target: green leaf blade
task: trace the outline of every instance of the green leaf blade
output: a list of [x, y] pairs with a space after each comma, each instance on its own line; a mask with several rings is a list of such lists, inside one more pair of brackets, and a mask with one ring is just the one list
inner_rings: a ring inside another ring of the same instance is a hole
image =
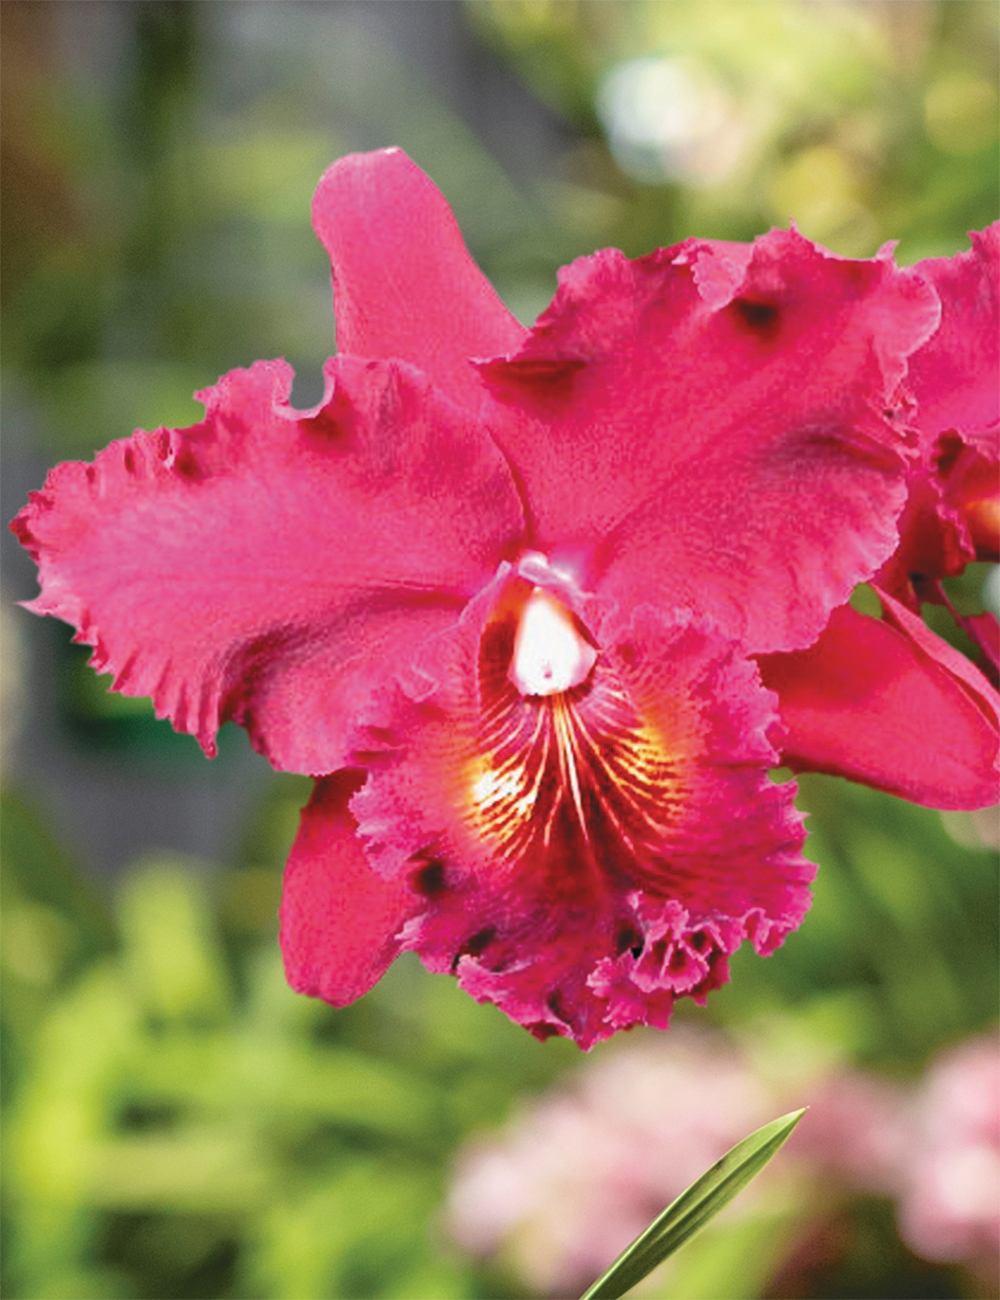
[[804, 1108], [780, 1117], [763, 1126], [735, 1145], [668, 1206], [656, 1220], [626, 1248], [610, 1267], [582, 1296], [580, 1300], [617, 1300], [701, 1229], [759, 1173], [785, 1142], [805, 1112]]

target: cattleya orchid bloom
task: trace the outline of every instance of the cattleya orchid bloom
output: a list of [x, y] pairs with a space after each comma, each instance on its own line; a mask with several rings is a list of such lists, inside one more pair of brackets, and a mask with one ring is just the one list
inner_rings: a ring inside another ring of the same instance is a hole
[[[912, 269], [933, 285], [942, 303], [939, 329], [909, 358], [907, 384], [916, 403], [912, 418], [917, 436], [917, 452], [908, 471], [908, 499], [899, 522], [900, 543], [872, 582], [885, 614], [877, 621], [846, 606], [836, 611], [816, 644], [803, 653], [763, 658], [763, 679], [780, 694], [786, 731], [784, 761], [796, 769], [835, 772], [936, 807], [959, 806], [941, 786], [964, 765], [969, 754], [959, 717], [982, 729], [982, 762], [996, 749], [997, 695], [977, 668], [927, 628], [919, 617], [921, 601], [947, 605], [980, 651], [983, 667], [995, 685], [1000, 657], [1000, 635], [995, 614], [957, 615], [940, 580], [961, 573], [969, 561], [998, 561], [1000, 553], [1000, 222], [971, 235], [971, 251], [919, 263]], [[875, 729], [868, 726], [873, 695], [900, 703], [891, 726]], [[937, 729], [930, 748], [924, 727], [945, 694], [951, 697], [951, 728]], [[859, 733], [848, 740], [847, 717], [853, 712]], [[911, 723], [903, 718], [908, 700]]]
[[[918, 613], [920, 600], [951, 606], [940, 579], [961, 573], [970, 560], [1000, 562], [1000, 328], [1000, 221], [982, 233], [972, 233], [972, 250], [952, 258], [929, 259], [916, 267], [936, 287], [942, 302], [941, 327], [911, 360], [910, 381], [917, 403], [917, 426], [920, 436], [920, 457], [913, 474], [909, 499], [900, 524], [901, 544], [878, 578], [879, 585]], [[995, 683], [1000, 667], [1000, 636], [995, 614], [955, 616], [979, 648]]]
[[[849, 596], [894, 554], [916, 446], [905, 379], [908, 360], [939, 328], [939, 295], [926, 275], [896, 268], [888, 251], [869, 261], [838, 259], [794, 232], [773, 231], [747, 246], [692, 239], [633, 262], [609, 249], [565, 268], [553, 303], [530, 331], [512, 318], [471, 259], [443, 196], [398, 149], [340, 159], [320, 181], [313, 222], [332, 260], [339, 354], [327, 364], [324, 400], [307, 412], [290, 407], [291, 368], [262, 361], [201, 393], [206, 419], [189, 429], [135, 433], [84, 464], [59, 465], [13, 525], [39, 562], [42, 592], [31, 608], [70, 621], [119, 692], [151, 695], [157, 710], [212, 752], [219, 724], [235, 719], [276, 767], [319, 777], [287, 866], [280, 935], [290, 984], [339, 1006], [361, 996], [407, 948], [540, 1036], [568, 1035], [584, 1047], [638, 1022], [666, 1026], [675, 997], [703, 998], [727, 979], [727, 957], [746, 939], [767, 954], [804, 918], [811, 876], [792, 785], [769, 780], [786, 742], [781, 699], [761, 679], [790, 680], [800, 748], [829, 743], [826, 766], [946, 807], [975, 807], [993, 800], [996, 731], [989, 685], [974, 669], [941, 671], [915, 627], [868, 621], [894, 638], [889, 665], [868, 663], [877, 683], [855, 699], [800, 664]], [[869, 656], [864, 636], [840, 658]]]
[[919, 458], [914, 466], [909, 499], [900, 522], [901, 543], [878, 577], [879, 584], [917, 612], [920, 600], [943, 602], [940, 578], [958, 574], [973, 560], [1000, 562], [1000, 333], [1000, 221], [981, 233], [972, 233], [972, 250], [949, 258], [928, 259], [914, 268], [934, 285], [942, 302], [941, 326], [910, 360], [909, 382], [917, 402], [915, 422], [919, 435]]

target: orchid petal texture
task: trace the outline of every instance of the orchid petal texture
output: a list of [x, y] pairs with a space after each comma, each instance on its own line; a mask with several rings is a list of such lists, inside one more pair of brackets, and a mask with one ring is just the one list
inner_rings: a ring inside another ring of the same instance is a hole
[[286, 872], [281, 907], [281, 937], [289, 983], [297, 990], [341, 1006], [355, 1000], [375, 984], [401, 949], [394, 934], [420, 902], [404, 876], [387, 882], [371, 871], [356, 832], [357, 825], [348, 808], [349, 799], [364, 784], [365, 773], [344, 769], [317, 782], [311, 801], [304, 810]]
[[415, 643], [448, 625], [521, 534], [521, 510], [509, 473], [493, 443], [419, 373], [401, 363], [339, 358], [327, 366], [329, 398], [314, 412], [298, 413], [287, 406], [293, 371], [282, 360], [232, 372], [199, 396], [207, 408], [204, 422], [186, 430], [162, 430], [113, 443], [90, 465], [67, 463], [56, 468], [15, 526], [39, 563], [43, 592], [30, 608], [66, 619], [78, 629], [77, 639], [94, 646], [93, 667], [114, 674], [114, 690], [152, 697], [158, 713], [196, 737], [210, 755], [221, 722], [231, 719], [246, 727], [255, 746], [279, 768], [320, 775], [344, 765], [343, 730], [382, 665], [403, 662]]
[[[31, 608], [70, 621], [120, 692], [151, 695], [158, 711], [212, 752], [219, 724], [234, 719], [275, 766], [320, 777], [288, 862], [281, 938], [291, 985], [340, 1006], [365, 992], [406, 948], [542, 1037], [565, 1034], [585, 1047], [631, 1024], [666, 1026], [676, 997], [702, 998], [728, 978], [728, 957], [745, 939], [768, 954], [806, 915], [810, 876], [793, 783], [774, 784], [767, 771], [783, 757], [950, 808], [990, 801], [996, 702], [898, 601], [885, 621], [859, 627], [844, 602], [892, 558], [921, 445], [906, 371], [939, 329], [942, 274], [898, 270], [887, 253], [867, 262], [837, 258], [794, 232], [773, 232], [748, 246], [691, 240], [634, 262], [605, 250], [565, 270], [553, 303], [530, 332], [514, 321], [471, 259], [443, 196], [398, 149], [340, 159], [321, 180], [312, 215], [331, 260], [340, 352], [327, 366], [324, 400], [307, 412], [290, 407], [291, 368], [279, 360], [232, 372], [202, 394], [206, 419], [189, 429], [137, 433], [84, 464], [58, 466], [13, 525], [38, 562], [42, 589]], [[911, 778], [903, 716], [917, 697], [941, 724], [939, 754]]]
[[753, 652], [797, 648], [812, 643], [829, 615], [895, 546], [895, 522], [904, 499], [909, 429], [886, 412], [896, 400], [906, 356], [928, 337], [939, 320], [937, 298], [922, 281], [882, 260], [852, 262], [832, 257], [796, 233], [774, 231], [737, 257], [731, 248], [693, 240], [631, 263], [611, 249], [566, 268], [554, 301], [517, 354], [483, 368], [497, 402], [489, 417], [523, 484], [533, 544], [553, 558], [579, 556], [582, 581], [629, 605], [645, 600], [709, 612], [723, 630]]
[[[910, 380], [915, 400], [920, 453], [912, 469], [908, 501], [899, 525], [901, 542], [879, 576], [879, 585], [918, 613], [921, 601], [949, 605], [940, 579], [959, 574], [971, 560], [1000, 562], [1000, 222], [970, 235], [971, 251], [921, 262], [915, 269], [934, 285], [942, 301], [942, 325], [912, 359]], [[982, 659], [996, 682], [1000, 665], [996, 616], [989, 614], [958, 619], [981, 652]]]
[[763, 680], [778, 693], [786, 735], [782, 760], [796, 771], [821, 771], [843, 776], [916, 802], [941, 808], [987, 807], [996, 800], [1000, 696], [975, 665], [930, 631], [913, 613], [884, 593], [887, 616], [879, 620], [846, 606], [835, 611], [819, 640], [806, 651], [761, 657]]
[[918, 616], [922, 602], [949, 604], [941, 579], [960, 574], [969, 562], [1000, 560], [1000, 222], [971, 234], [971, 251], [919, 263], [914, 269], [933, 285], [941, 300], [941, 325], [908, 361], [918, 450], [909, 470], [907, 502], [899, 521], [900, 542], [875, 580], [886, 615], [879, 621], [846, 608], [838, 610], [817, 642], [803, 653], [762, 658], [765, 681], [780, 694], [788, 734], [784, 760], [796, 770], [832, 771], [930, 806], [964, 808], [989, 805], [997, 799], [998, 696], [994, 687], [1000, 667], [1000, 635], [993, 612], [955, 617], [978, 649], [981, 670], [928, 629]]

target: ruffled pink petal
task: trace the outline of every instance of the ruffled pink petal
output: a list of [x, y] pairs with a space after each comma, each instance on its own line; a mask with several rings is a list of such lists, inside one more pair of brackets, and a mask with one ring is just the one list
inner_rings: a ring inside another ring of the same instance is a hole
[[966, 462], [980, 460], [974, 449], [964, 444], [957, 434], [946, 434], [924, 453], [921, 463], [913, 470], [908, 500], [899, 521], [900, 540], [896, 550], [877, 575], [878, 584], [918, 611], [923, 600], [936, 600], [935, 584], [940, 578], [960, 574], [968, 563], [976, 559], [976, 549], [962, 507], [961, 496], [948, 489], [953, 470], [957, 471], [953, 485], [966, 479]]
[[775, 759], [773, 702], [750, 663], [706, 624], [685, 613], [662, 614], [647, 606], [620, 617], [592, 600], [582, 605], [600, 652], [588, 681], [560, 695], [522, 698], [507, 678], [519, 607], [531, 585], [507, 571], [467, 608], [456, 628], [424, 647], [413, 677], [390, 686], [372, 706], [356, 752], [370, 779], [351, 802], [372, 867], [388, 879], [408, 879], [426, 901], [401, 934], [432, 971], [452, 971], [473, 997], [495, 1003], [538, 1037], [566, 1034], [585, 1047], [630, 1024], [665, 1024], [676, 996], [702, 997], [727, 978], [727, 957], [746, 937], [766, 953], [803, 919], [814, 868], [800, 856], [803, 833], [792, 786], [773, 785], [766, 772]]
[[917, 424], [930, 441], [948, 429], [966, 435], [1000, 427], [1000, 221], [981, 232], [971, 232], [972, 250], [954, 256], [924, 260], [913, 268], [934, 286], [942, 300], [941, 326], [911, 359], [910, 383], [918, 403]]
[[1000, 560], [1000, 262], [1000, 222], [983, 232], [971, 234], [972, 250], [949, 258], [930, 259], [913, 268], [934, 286], [942, 302], [940, 329], [911, 357], [909, 382], [917, 400], [916, 422], [922, 439], [920, 459], [912, 473], [909, 499], [899, 525], [900, 546], [879, 575], [879, 584], [918, 611], [921, 600], [942, 601], [937, 580], [960, 573], [971, 560]]
[[693, 240], [631, 263], [614, 250], [581, 259], [563, 272], [556, 299], [514, 357], [482, 367], [497, 400], [491, 419], [526, 496], [533, 546], [575, 569], [580, 583], [631, 606], [641, 602], [703, 610], [729, 635], [754, 651], [798, 648], [811, 643], [857, 582], [875, 571], [896, 545], [895, 521], [904, 502], [909, 435], [894, 411], [907, 356], [929, 336], [939, 318], [936, 294], [914, 273], [898, 271], [887, 257], [861, 263], [833, 257], [795, 233], [775, 231], [756, 241], [751, 255]]
[[398, 148], [347, 156], [334, 163], [322, 177], [313, 202], [313, 224], [332, 261], [338, 351], [368, 357], [405, 359], [423, 370], [454, 399], [478, 407], [483, 388], [470, 358], [503, 354], [518, 348], [526, 331], [509, 313], [470, 256], [446, 200], [427, 176]]
[[12, 525], [39, 564], [42, 593], [29, 607], [73, 623], [79, 640], [94, 646], [93, 667], [114, 674], [114, 690], [152, 697], [157, 710], [213, 753], [215, 731], [229, 718], [246, 727], [255, 746], [278, 767], [321, 775], [344, 765], [344, 726], [377, 677], [405, 662], [421, 639], [450, 624], [471, 594], [485, 584], [521, 532], [521, 507], [499, 451], [466, 414], [436, 393], [419, 373], [401, 364], [342, 359], [328, 364], [328, 398], [315, 412], [297, 413], [287, 406], [292, 374], [285, 362], [260, 362], [248, 371], [233, 371], [205, 393], [206, 420], [188, 430], [141, 433], [112, 444], [90, 465], [69, 462], [56, 468]]
[[802, 652], [761, 657], [762, 680], [779, 695], [781, 718], [788, 732], [781, 760], [795, 770], [827, 772], [879, 788], [915, 802], [942, 809], [977, 809], [997, 802], [998, 696], [990, 684], [970, 662], [929, 631], [919, 618], [886, 596], [890, 620], [867, 617], [846, 606], [834, 612], [828, 627], [815, 645]]
[[345, 770], [318, 782], [308, 806], [303, 810], [299, 831], [287, 862], [280, 913], [281, 925], [280, 940], [289, 984], [295, 991], [318, 997], [338, 1007], [356, 1000], [377, 982], [400, 950], [398, 935], [417, 902], [403, 878], [386, 880], [372, 872], [355, 834], [356, 824], [348, 809], [348, 801], [364, 782], [364, 772]]

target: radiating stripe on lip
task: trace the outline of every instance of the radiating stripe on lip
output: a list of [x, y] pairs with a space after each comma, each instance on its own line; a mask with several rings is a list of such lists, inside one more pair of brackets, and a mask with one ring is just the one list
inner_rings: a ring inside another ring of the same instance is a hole
[[546, 695], [521, 695], [508, 677], [486, 667], [476, 758], [467, 766], [465, 782], [466, 822], [497, 859], [512, 867], [530, 855], [538, 865], [599, 869], [632, 878], [655, 854], [678, 811], [681, 792], [678, 756], [670, 754], [661, 736], [642, 719], [612, 667], [600, 659], [585, 682], [571, 689]]

